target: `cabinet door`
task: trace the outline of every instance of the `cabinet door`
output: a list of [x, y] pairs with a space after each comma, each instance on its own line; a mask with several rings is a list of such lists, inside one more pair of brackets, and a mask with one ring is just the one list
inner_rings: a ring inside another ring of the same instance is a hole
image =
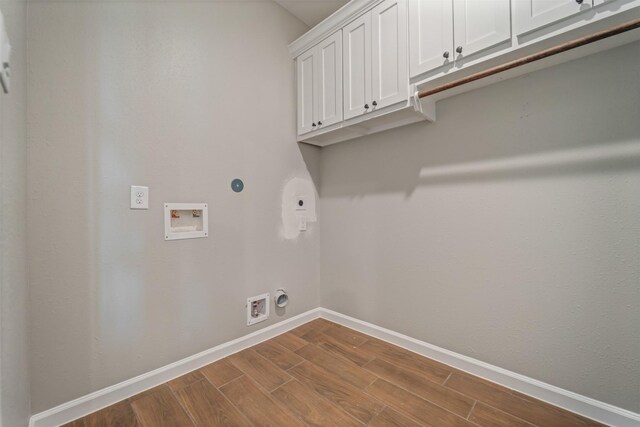
[[371, 11], [372, 55], [372, 94], [371, 105], [372, 109], [379, 109], [408, 99], [408, 68], [407, 53], [408, 53], [406, 0], [385, 0]]
[[[344, 78], [344, 120], [364, 114], [371, 109], [371, 96], [371, 13], [368, 12], [343, 28], [343, 56]], [[364, 106], [369, 105], [369, 109]]]
[[342, 68], [342, 32], [339, 31], [318, 45], [316, 62], [317, 64], [317, 105], [316, 109], [317, 113], [316, 118], [318, 127], [323, 127], [340, 122], [343, 118], [343, 110], [342, 106], [343, 102], [342, 85], [343, 81]]
[[514, 31], [519, 35], [569, 17], [582, 11], [590, 8], [592, 4], [592, 0], [585, 0], [579, 3], [575, 0], [516, 0], [514, 3]]
[[509, 40], [511, 36], [511, 23], [510, 0], [454, 0], [454, 37], [456, 53], [456, 58], [467, 56]]
[[448, 64], [452, 63], [454, 57], [453, 48], [453, 7], [452, 0], [410, 0], [409, 5], [410, 58], [410, 71], [411, 77], [427, 72]]
[[302, 54], [296, 59], [297, 73], [297, 88], [298, 122], [298, 134], [300, 135], [315, 130], [315, 114], [317, 94], [317, 84], [314, 83], [316, 71], [316, 67], [314, 63], [316, 60], [316, 49], [315, 47]]

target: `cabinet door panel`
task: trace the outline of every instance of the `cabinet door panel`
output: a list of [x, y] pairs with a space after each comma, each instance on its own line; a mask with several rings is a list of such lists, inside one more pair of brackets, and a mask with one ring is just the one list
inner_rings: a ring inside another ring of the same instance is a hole
[[511, 25], [510, 0], [454, 0], [454, 39], [456, 49], [463, 49], [461, 54], [456, 51], [456, 58], [460, 56], [467, 56], [509, 40], [511, 36]]
[[371, 13], [372, 41], [372, 97], [371, 101], [375, 101], [378, 105], [374, 109], [379, 109], [407, 99], [408, 95], [407, 46], [407, 23], [406, 0], [386, 0], [374, 8]]
[[519, 35], [564, 19], [585, 10], [589, 9], [592, 4], [592, 0], [585, 0], [580, 4], [573, 0], [515, 0], [514, 5], [514, 31]]
[[453, 46], [453, 7], [452, 0], [410, 0], [409, 5], [410, 56], [410, 70], [411, 78], [451, 63], [454, 57]]
[[316, 70], [315, 69], [315, 56], [316, 48], [313, 48], [302, 54], [296, 59], [297, 73], [297, 87], [298, 109], [298, 134], [303, 134], [315, 129], [312, 125], [315, 119], [316, 100], [317, 96], [316, 91], [317, 86], [314, 82]]
[[344, 120], [361, 115], [367, 112], [364, 106], [371, 103], [371, 14], [370, 11], [343, 28], [343, 56], [344, 78]]
[[342, 32], [338, 31], [337, 33], [320, 43], [317, 50], [318, 56], [316, 62], [318, 64], [317, 77], [318, 90], [317, 105], [317, 119], [319, 127], [324, 127], [342, 121], [343, 116], [342, 71]]

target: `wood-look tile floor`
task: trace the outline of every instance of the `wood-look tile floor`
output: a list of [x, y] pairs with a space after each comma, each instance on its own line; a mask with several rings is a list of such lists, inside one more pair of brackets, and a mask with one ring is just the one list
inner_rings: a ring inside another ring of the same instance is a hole
[[319, 318], [291, 331], [68, 424], [74, 427], [117, 426], [157, 427], [162, 426], [406, 426], [595, 426], [600, 424], [384, 342]]

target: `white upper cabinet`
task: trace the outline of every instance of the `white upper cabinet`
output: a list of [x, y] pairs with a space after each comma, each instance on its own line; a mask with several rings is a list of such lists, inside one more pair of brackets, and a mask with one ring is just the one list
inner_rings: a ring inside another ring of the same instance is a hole
[[454, 0], [454, 37], [456, 53], [456, 57], [467, 56], [510, 40], [511, 36], [511, 23], [510, 0]]
[[409, 10], [410, 24], [409, 30], [410, 38], [410, 76], [414, 77], [450, 64], [455, 60], [464, 58], [507, 41], [511, 40], [511, 21], [510, 0], [410, 0]]
[[309, 132], [313, 129], [315, 122], [315, 116], [317, 93], [317, 86], [315, 82], [317, 78], [315, 75], [316, 68], [315, 63], [316, 57], [315, 53], [316, 49], [312, 48], [298, 57], [296, 61], [297, 75], [298, 121], [298, 134], [303, 134]]
[[344, 120], [364, 114], [370, 108], [371, 96], [371, 26], [371, 14], [369, 11], [343, 28], [343, 54], [344, 76]]
[[451, 63], [453, 59], [453, 7], [452, 0], [410, 0], [409, 7], [410, 51], [410, 76], [415, 76]]
[[556, 43], [563, 43], [576, 34], [601, 31], [613, 21], [635, 18], [640, 11], [640, 0], [352, 0], [288, 46], [296, 62], [298, 111], [298, 141], [324, 146], [421, 121], [435, 121], [435, 101], [447, 96], [443, 91], [432, 91], [443, 95], [418, 99], [411, 95], [457, 79], [461, 79], [537, 52]]
[[343, 121], [343, 105], [342, 86], [343, 82], [342, 65], [342, 32], [339, 31], [318, 45], [317, 60], [318, 91], [317, 104], [317, 124], [319, 128], [325, 127]]
[[365, 114], [408, 99], [407, 19], [406, 0], [385, 0], [343, 28], [344, 98], [344, 120]]
[[520, 35], [564, 19], [588, 9], [592, 7], [592, 0], [514, 0], [514, 29], [516, 34]]
[[[296, 60], [298, 100], [298, 140], [322, 146], [416, 122], [435, 119], [431, 103], [425, 108], [418, 108], [409, 94], [411, 87], [409, 76], [408, 0], [352, 0], [344, 7], [290, 45], [290, 49]], [[447, 17], [452, 21], [452, 10]]]
[[297, 75], [298, 121], [298, 134], [304, 134], [342, 121], [342, 35], [339, 31], [317, 45], [303, 53], [296, 59]]
[[408, 80], [407, 37], [407, 13], [405, 0], [386, 0], [372, 10], [371, 15], [372, 47], [372, 96], [370, 100], [372, 109], [380, 109], [393, 104], [407, 100], [409, 84]]

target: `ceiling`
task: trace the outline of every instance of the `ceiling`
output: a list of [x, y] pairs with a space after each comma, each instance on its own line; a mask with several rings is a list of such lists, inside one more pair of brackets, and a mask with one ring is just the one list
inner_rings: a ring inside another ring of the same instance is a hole
[[348, 2], [348, 0], [273, 0], [279, 4], [310, 27], [314, 26], [330, 15]]

